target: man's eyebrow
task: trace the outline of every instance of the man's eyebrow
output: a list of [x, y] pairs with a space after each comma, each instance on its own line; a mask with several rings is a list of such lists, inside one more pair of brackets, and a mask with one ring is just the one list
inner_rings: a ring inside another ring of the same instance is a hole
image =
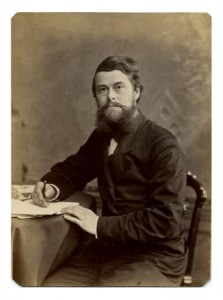
[[125, 84], [125, 82], [123, 81], [118, 81], [119, 82], [115, 82], [113, 85], [121, 84]]
[[[113, 85], [123, 84], [127, 84], [123, 81], [117, 81], [119, 82], [115, 82], [111, 85], [115, 86]], [[96, 88], [104, 87], [108, 87], [108, 85], [101, 83], [103, 84], [100, 84], [96, 85]]]
[[100, 84], [95, 86], [97, 87], [95, 88], [102, 87], [107, 87], [107, 85], [105, 84]]

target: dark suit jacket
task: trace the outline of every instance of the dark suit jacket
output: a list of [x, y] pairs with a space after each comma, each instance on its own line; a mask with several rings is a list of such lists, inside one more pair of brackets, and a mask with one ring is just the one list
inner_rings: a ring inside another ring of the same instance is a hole
[[186, 170], [184, 156], [174, 136], [167, 130], [148, 120], [140, 113], [137, 118], [135, 130], [123, 136], [116, 149], [114, 154], [108, 156], [108, 146], [111, 138], [95, 130], [78, 152], [52, 167], [51, 172], [45, 175], [42, 179], [58, 186], [61, 192], [60, 198], [64, 199], [76, 190], [81, 190], [87, 182], [96, 177], [98, 178], [98, 185], [103, 205], [102, 214], [98, 221], [97, 229], [98, 239], [119, 244], [135, 246], [153, 252], [172, 256], [185, 257], [185, 242], [181, 230], [181, 224], [186, 184]]

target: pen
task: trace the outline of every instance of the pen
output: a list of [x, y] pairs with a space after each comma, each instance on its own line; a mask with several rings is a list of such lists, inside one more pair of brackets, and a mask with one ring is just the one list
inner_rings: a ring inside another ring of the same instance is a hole
[[43, 192], [42, 190], [43, 196], [43, 205], [42, 206], [46, 207], [47, 205], [46, 201], [45, 203], [46, 195], [46, 187], [47, 181], [46, 180], [44, 181]]
[[44, 199], [46, 197], [46, 193], [45, 195], [46, 191], [46, 187], [47, 181], [45, 179], [43, 189], [43, 193]]

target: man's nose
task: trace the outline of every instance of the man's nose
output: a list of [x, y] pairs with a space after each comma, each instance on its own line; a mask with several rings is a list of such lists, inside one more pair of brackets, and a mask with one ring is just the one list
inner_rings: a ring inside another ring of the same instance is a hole
[[111, 87], [108, 92], [108, 98], [110, 101], [114, 101], [116, 98], [115, 92]]

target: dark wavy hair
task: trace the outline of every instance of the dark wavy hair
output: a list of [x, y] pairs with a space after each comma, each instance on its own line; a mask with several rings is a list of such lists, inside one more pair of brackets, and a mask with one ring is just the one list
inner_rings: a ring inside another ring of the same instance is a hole
[[[96, 97], [95, 81], [95, 77], [98, 72], [104, 71], [108, 71], [118, 70], [122, 72], [128, 76], [136, 91], [137, 88], [141, 89], [140, 90], [140, 95], [143, 90], [143, 87], [140, 82], [140, 73], [139, 75], [140, 69], [137, 61], [132, 58], [123, 56], [111, 56], [109, 57], [108, 57], [100, 63], [95, 72], [94, 78], [93, 79], [92, 88], [93, 96]], [[139, 98], [137, 101], [140, 101], [140, 96]]]

